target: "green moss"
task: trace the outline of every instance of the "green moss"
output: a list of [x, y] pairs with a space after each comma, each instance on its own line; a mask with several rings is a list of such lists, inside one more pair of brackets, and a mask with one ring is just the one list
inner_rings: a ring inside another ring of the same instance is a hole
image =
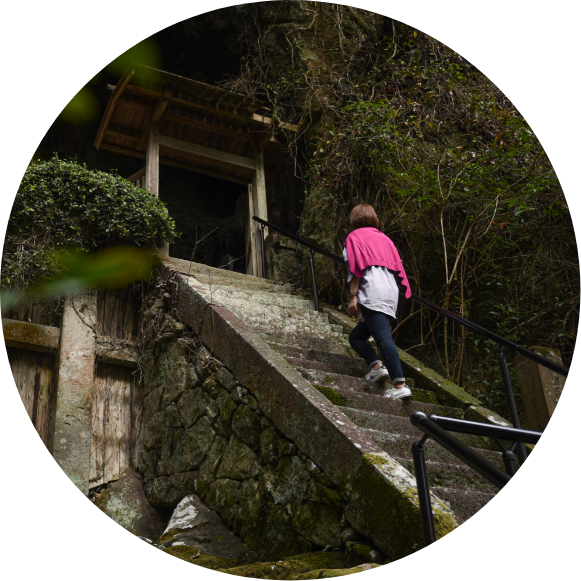
[[312, 385], [320, 392], [329, 400], [333, 403], [338, 406], [343, 406], [347, 405], [347, 400], [340, 394], [332, 388], [315, 384]]
[[351, 568], [341, 569], [326, 569], [314, 570], [297, 576], [295, 579], [299, 580], [322, 579], [348, 575], [361, 572], [381, 566], [376, 564], [365, 564], [367, 565], [362, 565]]
[[346, 564], [346, 559], [344, 554], [339, 551], [317, 551], [319, 552], [314, 552], [290, 556], [282, 560], [287, 561], [299, 561], [308, 565], [312, 569], [330, 569], [343, 568]]
[[161, 550], [176, 557], [199, 566], [214, 570], [226, 570], [234, 567], [238, 567], [247, 563], [247, 561], [240, 559], [231, 559], [212, 556], [204, 553], [200, 553], [197, 548], [183, 545], [161, 549]]
[[293, 579], [298, 577], [296, 576], [306, 572], [312, 569], [309, 565], [300, 561], [286, 562], [278, 562], [267, 562], [257, 563], [231, 568], [223, 570], [232, 575], [242, 576], [251, 578], [266, 579]]
[[[382, 457], [372, 454], [365, 454], [355, 480], [350, 502], [346, 508], [346, 517], [358, 531], [375, 543], [392, 558], [400, 558], [420, 549], [423, 545], [423, 538], [417, 490], [414, 486], [403, 491], [397, 488], [385, 473], [389, 470], [389, 461]], [[437, 537], [443, 536], [457, 526], [454, 517], [450, 514], [448, 519], [442, 511], [435, 523]]]

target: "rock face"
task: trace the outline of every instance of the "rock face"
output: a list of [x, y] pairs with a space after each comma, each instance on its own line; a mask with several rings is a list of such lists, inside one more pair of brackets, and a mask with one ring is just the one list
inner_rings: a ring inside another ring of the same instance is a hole
[[183, 547], [194, 547], [216, 558], [241, 559], [236, 550], [212, 550], [200, 540], [218, 535], [228, 539], [234, 532], [263, 560], [274, 560], [304, 552], [346, 546], [341, 534], [350, 527], [344, 516], [345, 499], [328, 477], [266, 418], [254, 397], [219, 360], [212, 356], [206, 347], [184, 336], [184, 329], [157, 304], [144, 314], [145, 346], [149, 355], [144, 370], [144, 387], [145, 397], [142, 420], [143, 445], [139, 468], [144, 477], [146, 495], [152, 505], [165, 509], [178, 507], [171, 522], [178, 522], [180, 510], [194, 522], [183, 530], [171, 524], [162, 538], [162, 546], [176, 554], [187, 552]]
[[130, 474], [109, 485], [96, 502], [96, 506], [121, 526], [136, 535], [155, 542], [165, 529], [171, 515], [168, 511], [161, 510], [150, 505], [145, 496], [142, 484], [138, 476], [134, 474]]

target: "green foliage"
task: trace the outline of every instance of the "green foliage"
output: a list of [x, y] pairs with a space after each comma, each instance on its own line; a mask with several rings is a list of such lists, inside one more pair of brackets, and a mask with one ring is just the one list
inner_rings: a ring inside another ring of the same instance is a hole
[[42, 281], [23, 292], [19, 289], [4, 290], [0, 295], [2, 311], [4, 313], [23, 304], [61, 297], [67, 293], [80, 293], [89, 288], [115, 289], [124, 288], [138, 280], [144, 280], [150, 275], [157, 260], [157, 256], [153, 250], [130, 247], [114, 246], [98, 252], [89, 254], [69, 249], [54, 253], [53, 258], [56, 269], [63, 275]]
[[14, 287], [25, 289], [41, 281], [66, 271], [66, 264], [55, 260], [55, 250], [72, 249], [85, 253], [119, 245], [145, 247], [159, 246], [173, 240], [175, 233], [174, 222], [166, 213], [164, 204], [156, 197], [117, 175], [91, 170], [83, 164], [61, 160], [55, 155], [49, 162], [32, 162], [26, 172], [17, 193], [8, 225], [4, 248], [1, 283], [3, 287]]

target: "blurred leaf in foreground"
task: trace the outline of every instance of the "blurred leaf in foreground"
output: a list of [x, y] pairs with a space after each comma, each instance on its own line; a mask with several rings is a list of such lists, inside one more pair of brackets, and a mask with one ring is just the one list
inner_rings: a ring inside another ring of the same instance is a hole
[[23, 301], [55, 298], [67, 294], [75, 294], [91, 288], [110, 289], [123, 288], [136, 281], [146, 279], [152, 271], [157, 261], [157, 255], [155, 251], [133, 247], [111, 247], [102, 251], [89, 254], [73, 250], [62, 251], [55, 255], [55, 261], [63, 272], [61, 276], [34, 286], [26, 292], [11, 289], [3, 292], [0, 296], [2, 312], [7, 311]]

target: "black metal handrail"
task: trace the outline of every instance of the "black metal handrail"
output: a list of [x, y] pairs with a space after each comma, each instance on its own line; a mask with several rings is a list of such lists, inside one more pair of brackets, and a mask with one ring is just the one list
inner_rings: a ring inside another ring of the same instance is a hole
[[[521, 427], [504, 351], [507, 348], [565, 377], [569, 374], [567, 368], [547, 359], [536, 353], [445, 309], [434, 304], [412, 293], [410, 299], [435, 312], [473, 331], [482, 335], [498, 344], [499, 348], [499, 353], [498, 357], [508, 405], [511, 414], [511, 418], [514, 428], [518, 429]], [[319, 305], [313, 257], [313, 250], [345, 266], [347, 265], [342, 258], [279, 228], [275, 225], [253, 215], [253, 220], [261, 224], [262, 238], [261, 242], [263, 265], [263, 270], [265, 274], [264, 228], [268, 227], [277, 232], [300, 243], [310, 249], [309, 256], [315, 308], [318, 312]], [[519, 441], [517, 447], [519, 456], [522, 463], [526, 458], [526, 450], [524, 444]]]
[[[432, 439], [496, 486], [500, 488], [504, 487], [516, 472], [516, 458], [513, 450], [517, 445], [527, 443], [536, 444], [542, 435], [541, 432], [520, 429], [432, 415], [428, 416], [423, 412], [417, 411], [411, 414], [410, 422], [425, 434], [420, 441], [412, 444], [412, 449], [425, 545], [429, 545], [436, 540], [425, 459], [424, 444], [428, 438]], [[460, 440], [449, 434], [447, 430], [462, 433], [490, 437], [494, 439], [502, 450], [502, 455], [506, 471], [502, 471]], [[508, 449], [503, 445], [500, 439], [513, 441], [513, 446]]]

